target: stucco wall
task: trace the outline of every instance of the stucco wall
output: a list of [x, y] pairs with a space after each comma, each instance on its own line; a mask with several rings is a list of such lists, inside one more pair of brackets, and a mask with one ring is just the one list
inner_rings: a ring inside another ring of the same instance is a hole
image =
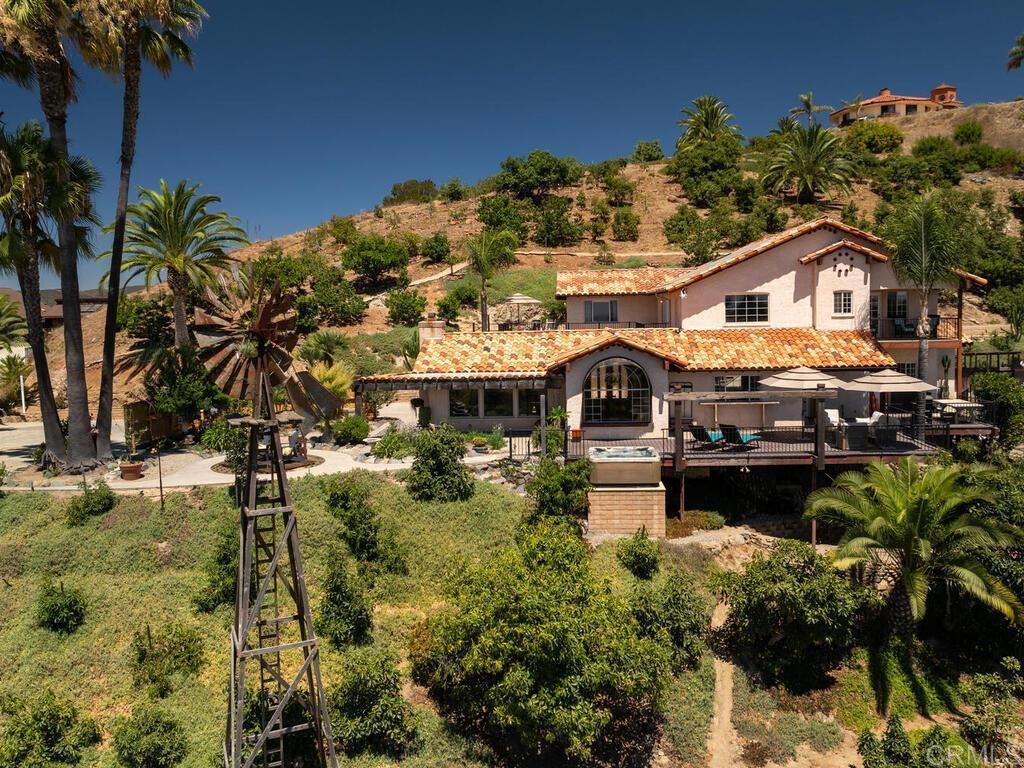
[[618, 303], [618, 322], [634, 322], [646, 324], [658, 322], [658, 303], [656, 297], [652, 295], [625, 295], [621, 296], [573, 296], [567, 297], [566, 302], [567, 322], [572, 323], [585, 323], [585, 301], [605, 301], [615, 299]]
[[[816, 282], [813, 305], [814, 327], [827, 330], [843, 330], [866, 329], [869, 324], [869, 300], [871, 289], [870, 281], [871, 277], [870, 258], [851, 249], [841, 249], [834, 253], [819, 259], [817, 265], [801, 265], [801, 269], [814, 269]], [[834, 294], [838, 291], [850, 291], [852, 295], [851, 312], [847, 314], [837, 314], [834, 310]]]

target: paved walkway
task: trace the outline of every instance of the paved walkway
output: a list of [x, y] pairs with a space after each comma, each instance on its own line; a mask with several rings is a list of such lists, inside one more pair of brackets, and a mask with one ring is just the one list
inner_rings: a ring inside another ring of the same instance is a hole
[[[0, 461], [6, 465], [9, 472], [20, 470], [30, 465], [32, 453], [43, 441], [43, 428], [41, 420], [0, 425]], [[123, 450], [124, 433], [122, 420], [113, 420], [112, 425], [112, 438], [115, 445], [115, 453]]]

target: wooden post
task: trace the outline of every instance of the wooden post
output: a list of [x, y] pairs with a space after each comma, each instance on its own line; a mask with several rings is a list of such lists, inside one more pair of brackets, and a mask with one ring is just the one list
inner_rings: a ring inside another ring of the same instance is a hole
[[362, 389], [356, 389], [354, 395], [354, 416], [362, 416]]

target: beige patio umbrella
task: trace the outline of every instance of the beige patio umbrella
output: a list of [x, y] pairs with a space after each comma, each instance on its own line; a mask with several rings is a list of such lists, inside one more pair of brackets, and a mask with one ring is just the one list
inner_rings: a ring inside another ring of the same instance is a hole
[[537, 299], [524, 294], [517, 293], [509, 296], [503, 300], [497, 303], [500, 305], [506, 305], [515, 306], [517, 310], [517, 323], [521, 323], [521, 315], [522, 307], [527, 306], [539, 306], [544, 303]]
[[843, 387], [843, 382], [837, 378], [819, 370], [804, 366], [799, 366], [760, 380], [760, 384], [774, 388], [796, 390], [810, 390], [839, 388]]
[[938, 387], [916, 378], [891, 369], [885, 369], [880, 371], [873, 372], [841, 384], [843, 388], [852, 391], [883, 393], [915, 393], [935, 391]]

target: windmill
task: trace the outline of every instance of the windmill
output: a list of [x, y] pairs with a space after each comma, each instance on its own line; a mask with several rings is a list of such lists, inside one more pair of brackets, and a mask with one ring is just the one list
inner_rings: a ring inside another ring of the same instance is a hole
[[[252, 401], [251, 415], [230, 421], [249, 432], [247, 473], [240, 498], [240, 548], [233, 629], [231, 633], [231, 663], [224, 759], [226, 768], [280, 768], [296, 765], [336, 768], [337, 763], [320, 671], [319, 652], [304, 578], [297, 523], [287, 480], [280, 428], [331, 415], [342, 404], [290, 356], [298, 338], [291, 296], [282, 294], [277, 284], [271, 289], [258, 288], [250, 272], [238, 272], [230, 282], [222, 275], [218, 292], [207, 289], [208, 309], [196, 307], [196, 338], [200, 355], [215, 381], [227, 394]], [[284, 385], [294, 411], [275, 416], [272, 389]]]

